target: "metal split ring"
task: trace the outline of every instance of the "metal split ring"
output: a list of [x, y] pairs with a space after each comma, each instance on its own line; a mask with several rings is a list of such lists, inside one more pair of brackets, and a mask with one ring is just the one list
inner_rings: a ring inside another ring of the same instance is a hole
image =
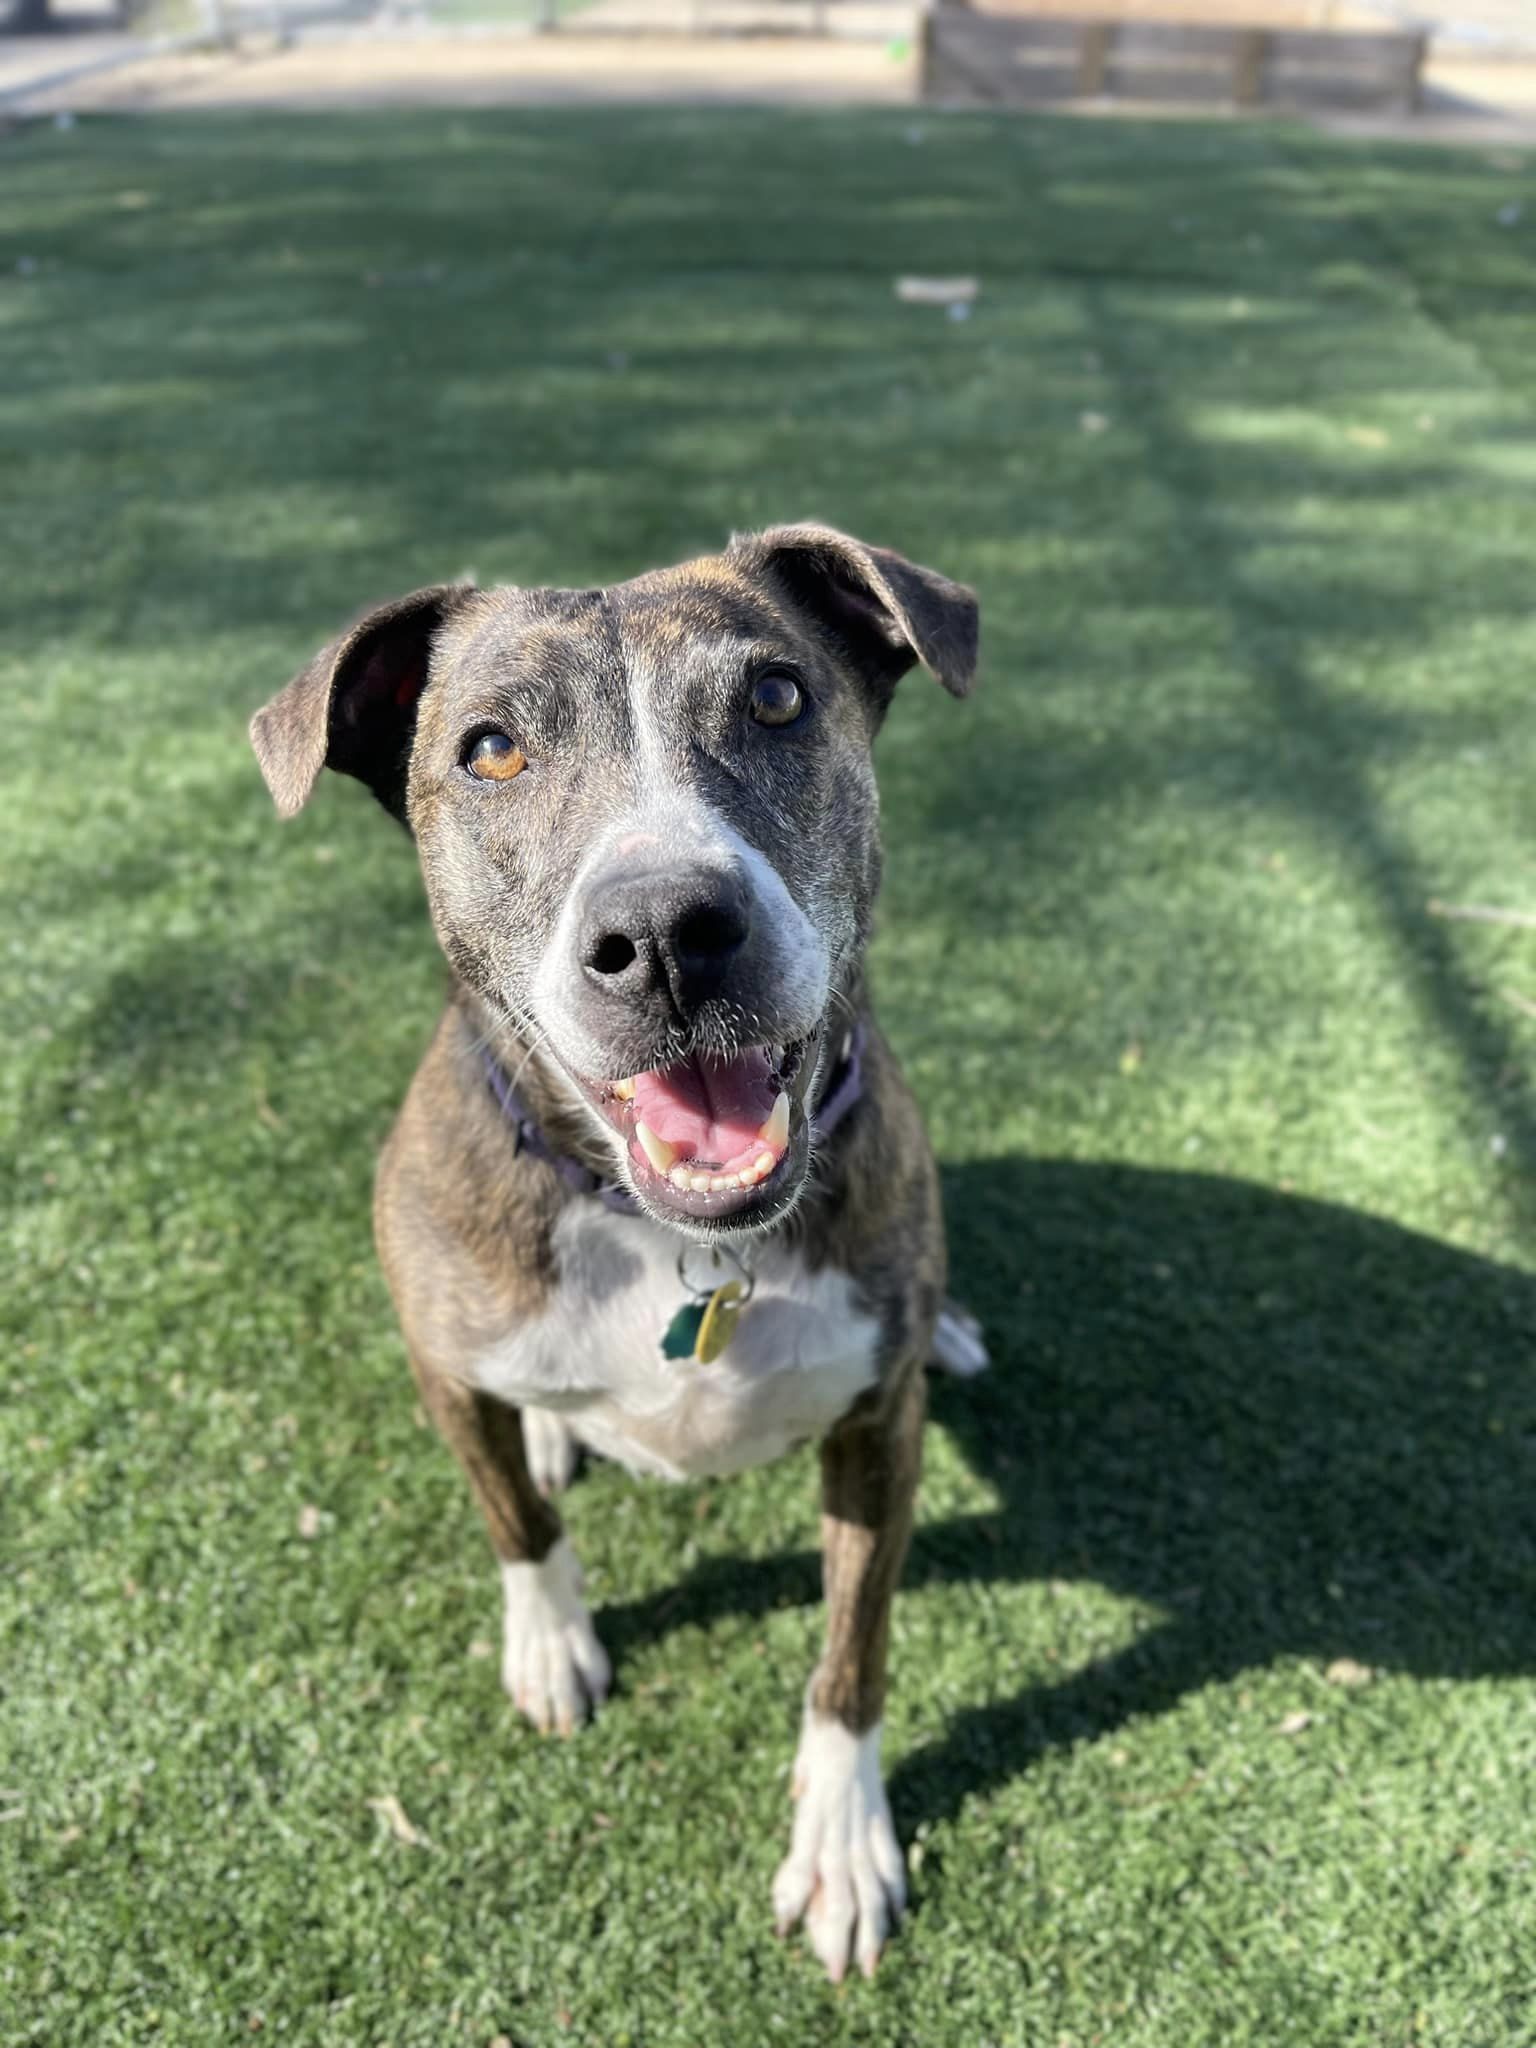
[[[727, 1245], [714, 1245], [689, 1242], [678, 1253], [677, 1273], [684, 1290], [695, 1300], [707, 1300], [729, 1281], [735, 1280], [743, 1290], [738, 1298], [742, 1306], [751, 1298], [755, 1285], [755, 1277], [740, 1254]], [[701, 1280], [697, 1276], [707, 1261], [709, 1277]]]

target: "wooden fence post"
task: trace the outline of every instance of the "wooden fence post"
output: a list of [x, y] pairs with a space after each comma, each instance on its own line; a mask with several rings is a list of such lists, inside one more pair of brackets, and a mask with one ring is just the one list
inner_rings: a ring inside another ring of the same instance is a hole
[[1084, 25], [1079, 42], [1076, 90], [1081, 97], [1098, 97], [1104, 90], [1108, 54], [1114, 34], [1114, 27], [1108, 22], [1092, 22]]
[[1262, 96], [1263, 73], [1268, 49], [1268, 37], [1262, 30], [1244, 31], [1239, 37], [1234, 51], [1233, 72], [1233, 102], [1241, 108], [1257, 105]]

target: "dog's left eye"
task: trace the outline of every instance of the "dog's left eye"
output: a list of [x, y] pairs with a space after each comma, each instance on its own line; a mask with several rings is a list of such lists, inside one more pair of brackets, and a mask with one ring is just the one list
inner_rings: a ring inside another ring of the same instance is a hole
[[797, 679], [785, 669], [770, 669], [759, 675], [753, 685], [750, 701], [750, 714], [755, 723], [770, 727], [783, 727], [794, 723], [801, 715], [805, 706], [805, 695]]
[[482, 734], [466, 751], [463, 763], [470, 773], [480, 779], [506, 780], [515, 777], [527, 766], [526, 758], [505, 733], [493, 731]]

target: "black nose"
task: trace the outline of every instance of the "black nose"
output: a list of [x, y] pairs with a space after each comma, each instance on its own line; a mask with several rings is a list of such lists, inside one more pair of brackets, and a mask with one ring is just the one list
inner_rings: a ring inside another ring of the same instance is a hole
[[685, 1016], [724, 989], [732, 967], [750, 937], [749, 903], [743, 880], [734, 871], [713, 869], [612, 874], [595, 878], [588, 889], [580, 936], [580, 959], [589, 982], [610, 997], [633, 1002], [666, 989], [679, 1013]]

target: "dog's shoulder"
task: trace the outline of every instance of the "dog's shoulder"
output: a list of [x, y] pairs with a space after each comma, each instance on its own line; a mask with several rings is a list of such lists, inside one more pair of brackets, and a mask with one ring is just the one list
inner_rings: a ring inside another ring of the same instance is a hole
[[558, 1190], [537, 1163], [519, 1160], [509, 1145], [504, 1120], [475, 1062], [478, 1053], [456, 1004], [450, 1003], [417, 1070], [380, 1158], [375, 1181], [374, 1228], [379, 1254], [411, 1348], [447, 1370], [511, 1320], [538, 1316], [547, 1304], [557, 1277], [552, 1233], [561, 1208]]
[[866, 1029], [859, 1100], [818, 1157], [816, 1171], [792, 1225], [813, 1264], [847, 1274], [882, 1331], [882, 1368], [904, 1359], [926, 1357], [944, 1293], [946, 1264], [941, 1197], [936, 1166], [917, 1102], [895, 1056], [871, 1019]]

